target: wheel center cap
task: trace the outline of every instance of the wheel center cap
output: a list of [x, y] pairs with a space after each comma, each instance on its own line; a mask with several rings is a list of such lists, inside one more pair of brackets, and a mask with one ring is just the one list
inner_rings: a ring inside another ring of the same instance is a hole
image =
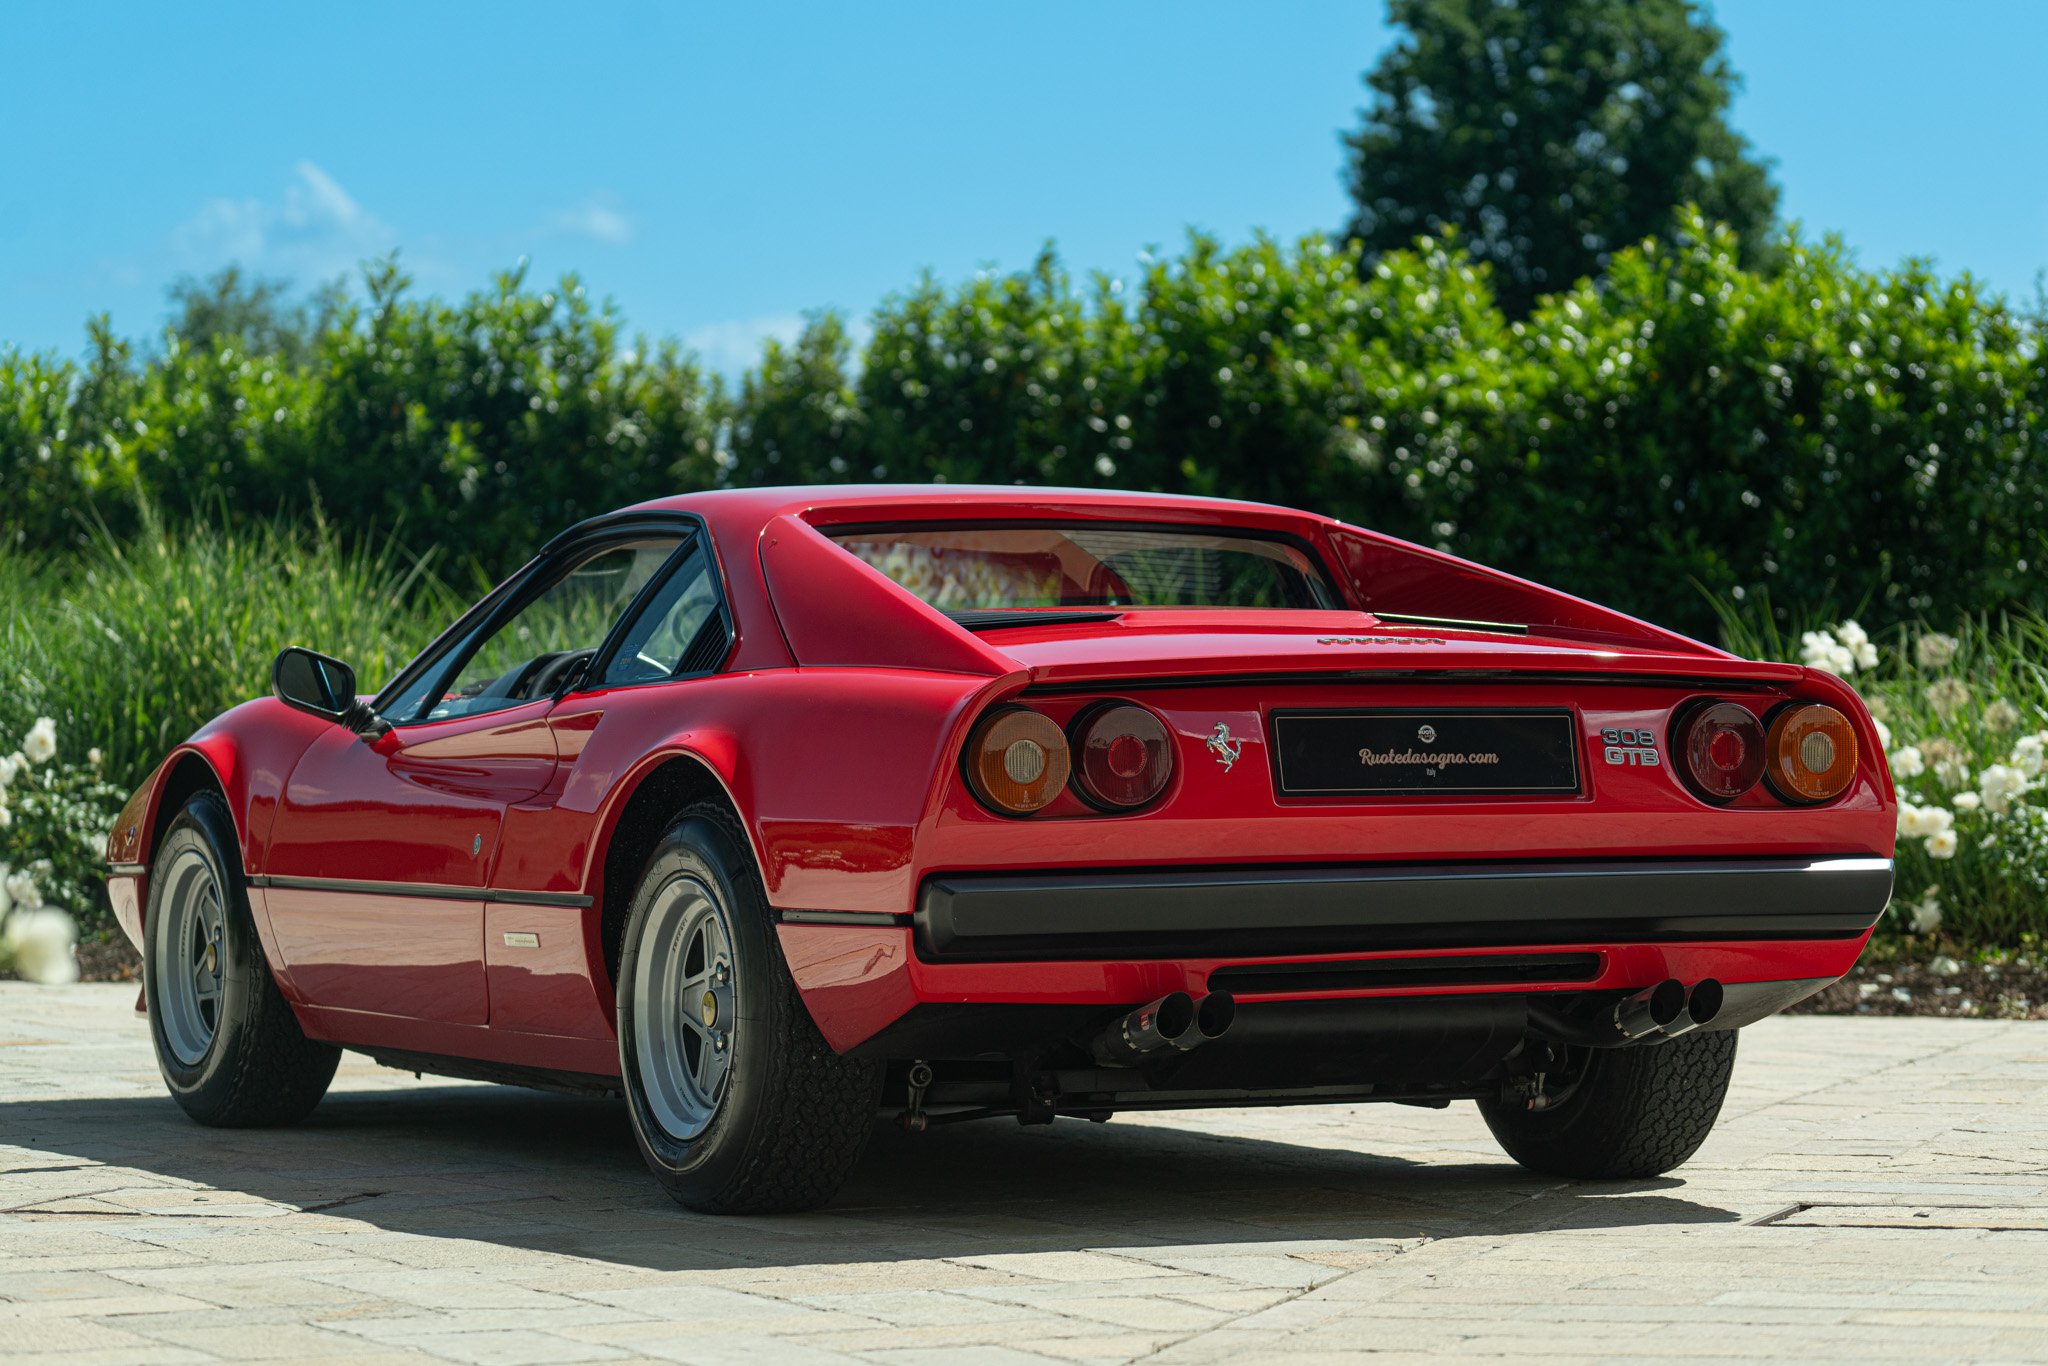
[[218, 972], [218, 951], [215, 945], [209, 944], [206, 949], [204, 959], [204, 968], [207, 973], [212, 974]]
[[708, 1028], [716, 1023], [718, 1011], [716, 998], [714, 993], [708, 990], [703, 993], [700, 1009], [700, 1016], [703, 1024]]

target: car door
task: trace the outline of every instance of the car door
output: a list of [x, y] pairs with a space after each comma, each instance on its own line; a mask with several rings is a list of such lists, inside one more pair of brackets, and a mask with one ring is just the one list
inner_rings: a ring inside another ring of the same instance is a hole
[[339, 726], [308, 749], [284, 786], [260, 880], [275, 944], [296, 993], [315, 1006], [463, 1025], [484, 1025], [490, 1016], [483, 941], [489, 872], [499, 855], [507, 808], [546, 790], [557, 769], [557, 745], [547, 717], [566, 681], [587, 665], [625, 610], [673, 554], [682, 537], [642, 533], [581, 544], [531, 568], [470, 631], [445, 644], [441, 655], [411, 668], [379, 703], [392, 728], [370, 742]]
[[591, 956], [601, 941], [588, 921], [597, 911], [556, 895], [575, 887], [594, 854], [600, 815], [622, 772], [644, 756], [649, 735], [668, 733], [691, 715], [691, 681], [719, 671], [730, 651], [734, 635], [708, 542], [701, 538], [685, 545], [640, 600], [597, 659], [549, 715], [561, 763], [549, 790], [511, 805], [485, 917], [491, 1029], [608, 1041], [613, 1022], [606, 965]]

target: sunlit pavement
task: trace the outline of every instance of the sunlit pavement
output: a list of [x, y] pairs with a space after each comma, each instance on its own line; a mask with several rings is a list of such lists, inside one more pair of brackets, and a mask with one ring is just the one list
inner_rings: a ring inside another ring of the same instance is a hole
[[0, 987], [0, 1357], [11, 1363], [319, 1359], [525, 1363], [626, 1360], [800, 1362], [1214, 1361], [1377, 1354], [1587, 1358], [2048, 1359], [2048, 1025], [1908, 1019], [1778, 1019], [1747, 1031], [1727, 1112], [1701, 1156], [1672, 1178], [1603, 1187], [1530, 1178], [1499, 1154], [1470, 1105], [1435, 1111], [1389, 1106], [1202, 1113], [1025, 1128], [998, 1121], [907, 1135], [883, 1127], [844, 1197], [819, 1214], [742, 1220], [695, 1217], [671, 1205], [642, 1171], [617, 1104], [414, 1078], [350, 1058], [313, 1121], [292, 1131], [216, 1132], [190, 1125], [162, 1091], [130, 986]]

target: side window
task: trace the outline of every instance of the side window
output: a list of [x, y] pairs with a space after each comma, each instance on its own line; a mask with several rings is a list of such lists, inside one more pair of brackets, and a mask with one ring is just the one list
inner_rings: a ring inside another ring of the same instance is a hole
[[653, 681], [714, 666], [719, 661], [710, 654], [725, 638], [725, 627], [710, 562], [701, 545], [691, 549], [628, 625], [599, 683], [614, 686]]
[[402, 720], [441, 720], [501, 710], [550, 695], [576, 668], [588, 662], [627, 606], [673, 554], [680, 542], [676, 537], [609, 544], [572, 563], [549, 586], [491, 632], [456, 649], [456, 666], [430, 671], [439, 681], [423, 701], [425, 713], [406, 716]]

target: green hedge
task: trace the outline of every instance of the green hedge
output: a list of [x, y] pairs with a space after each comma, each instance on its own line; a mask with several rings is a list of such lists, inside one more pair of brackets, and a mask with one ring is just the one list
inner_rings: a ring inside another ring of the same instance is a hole
[[632, 345], [572, 279], [538, 292], [513, 275], [457, 304], [413, 298], [391, 267], [371, 274], [366, 304], [333, 319], [302, 364], [182, 342], [144, 364], [100, 327], [84, 363], [0, 353], [0, 533], [30, 548], [66, 545], [99, 520], [124, 534], [140, 503], [258, 518], [313, 501], [344, 532], [388, 533], [500, 574], [565, 522], [636, 498], [721, 484], [880, 479], [1062, 483], [1209, 492], [1300, 504], [1451, 549], [1700, 633], [1715, 629], [1707, 595], [1788, 606], [1804, 618], [1858, 610], [1869, 621], [1954, 617], [2048, 600], [2048, 390], [2043, 319], [1917, 265], [1865, 272], [1834, 243], [1784, 242], [1768, 275], [1742, 270], [1731, 235], [1690, 215], [1677, 235], [1619, 255], [1605, 279], [1542, 300], [1527, 321], [1508, 323], [1479, 270], [1450, 244], [1423, 242], [1359, 275], [1354, 256], [1320, 238], [1226, 249], [1203, 237], [1129, 282], [1072, 283], [1048, 253], [1030, 271], [947, 286], [928, 281], [883, 303], [857, 358], [842, 319], [823, 315], [729, 389], [671, 346]]

